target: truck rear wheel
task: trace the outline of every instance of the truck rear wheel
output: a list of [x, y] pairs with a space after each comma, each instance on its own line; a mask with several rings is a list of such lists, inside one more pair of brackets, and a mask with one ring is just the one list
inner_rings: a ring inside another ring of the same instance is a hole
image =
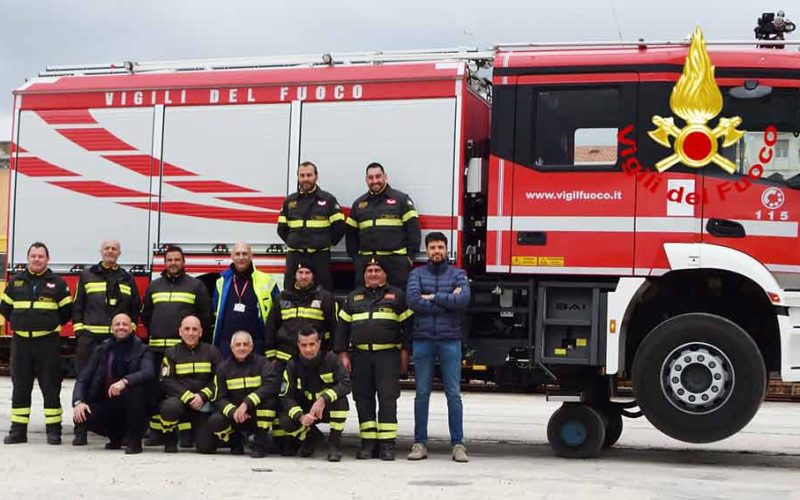
[[605, 424], [601, 415], [593, 408], [583, 404], [565, 403], [552, 415], [548, 423], [547, 434], [549, 443], [554, 452], [558, 456], [566, 458], [591, 458], [596, 456], [602, 449], [605, 439]]
[[603, 448], [607, 448], [613, 446], [619, 439], [622, 433], [623, 427], [623, 422], [621, 413], [615, 406], [611, 405], [597, 408], [604, 420], [605, 426], [605, 437], [603, 445]]
[[764, 398], [766, 386], [766, 371], [762, 357], [753, 339], [738, 325], [723, 317], [702, 313], [690, 313], [671, 318], [656, 326], [643, 340], [636, 354], [632, 371], [632, 380], [638, 403], [643, 413], [656, 428], [673, 438], [687, 442], [702, 443], [724, 439], [739, 431], [752, 419]]

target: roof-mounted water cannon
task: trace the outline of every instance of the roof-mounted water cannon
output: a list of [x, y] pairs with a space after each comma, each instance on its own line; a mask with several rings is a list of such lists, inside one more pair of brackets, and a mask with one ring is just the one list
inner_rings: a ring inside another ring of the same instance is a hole
[[[785, 34], [793, 32], [796, 28], [795, 24], [786, 18], [784, 11], [780, 10], [774, 13], [762, 13], [761, 17], [757, 19], [757, 25], [754, 29], [756, 39], [768, 41], [785, 40]], [[771, 44], [769, 45], [759, 45], [760, 48], [784, 48], [785, 45]]]

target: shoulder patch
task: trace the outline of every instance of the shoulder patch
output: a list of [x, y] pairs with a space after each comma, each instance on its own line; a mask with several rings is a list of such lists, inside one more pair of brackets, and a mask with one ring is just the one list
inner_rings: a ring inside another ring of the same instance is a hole
[[314, 299], [311, 303], [310, 307], [318, 309], [321, 308], [321, 300], [317, 299]]
[[291, 200], [293, 201], [289, 201], [288, 206], [288, 208], [296, 208], [297, 206], [297, 201], [295, 200]]
[[15, 287], [23, 287], [25, 283], [24, 280], [21, 280], [17, 279], [19, 280], [14, 280], [13, 285]]
[[358, 203], [358, 208], [366, 208], [368, 206], [368, 202], [366, 201], [362, 201]]
[[169, 376], [170, 372], [170, 367], [168, 363], [164, 362], [163, 364], [162, 362], [161, 373], [161, 377], [164, 378]]
[[395, 300], [396, 298], [396, 297], [395, 293], [387, 293], [384, 295], [384, 299], [387, 300]]
[[357, 294], [353, 296], [353, 301], [355, 302], [359, 301], [364, 300], [365, 296], [362, 294]]

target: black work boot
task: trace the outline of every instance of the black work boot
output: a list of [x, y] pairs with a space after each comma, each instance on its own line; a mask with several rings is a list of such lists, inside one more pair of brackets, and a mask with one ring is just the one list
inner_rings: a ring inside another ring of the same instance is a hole
[[281, 453], [282, 456], [286, 456], [288, 457], [296, 455], [301, 444], [299, 440], [292, 436], [287, 436], [283, 438], [284, 444], [283, 449]]
[[251, 449], [250, 456], [253, 458], [262, 458], [266, 456], [270, 445], [270, 441], [269, 434], [263, 431], [259, 431], [255, 433]]
[[149, 428], [148, 435], [144, 442], [144, 446], [161, 446], [163, 443], [163, 434], [160, 430]]
[[46, 424], [46, 434], [47, 444], [52, 445], [60, 445], [62, 442], [62, 427], [60, 423], [58, 424]]
[[87, 430], [84, 424], [74, 424], [74, 437], [72, 443], [73, 446], [84, 446], [88, 444], [87, 434]]
[[130, 438], [126, 439], [127, 443], [125, 450], [125, 455], [135, 454], [139, 454], [143, 451], [141, 438]]
[[380, 459], [384, 461], [395, 461], [395, 444], [394, 440], [388, 440], [381, 443], [380, 446]]
[[177, 453], [178, 451], [176, 431], [172, 431], [164, 434], [162, 438], [164, 445], [164, 453]]
[[116, 437], [109, 437], [109, 442], [105, 444], [104, 449], [109, 450], [118, 450], [122, 448], [122, 437], [118, 437], [114, 436]]
[[377, 444], [375, 440], [371, 439], [361, 439], [361, 449], [357, 453], [356, 458], [360, 460], [370, 459], [376, 457], [376, 448]]
[[341, 461], [342, 456], [341, 447], [341, 439], [342, 433], [341, 431], [331, 430], [329, 434], [328, 440], [329, 452], [328, 450], [327, 460], [330, 462], [337, 462]]
[[313, 456], [318, 444], [324, 437], [321, 431], [316, 426], [312, 426], [306, 434], [306, 437], [299, 449], [299, 456], [304, 457], [309, 457]]
[[12, 423], [8, 435], [4, 439], [4, 444], [14, 444], [23, 443], [27, 442], [27, 425], [23, 424], [16, 423]]
[[230, 437], [230, 449], [232, 455], [244, 455], [244, 439], [241, 433], [235, 431]]
[[268, 449], [268, 454], [279, 455], [283, 454], [285, 447], [286, 437], [282, 436], [277, 437], [273, 436], [271, 440], [271, 443]]
[[194, 435], [191, 429], [179, 431], [178, 437], [179, 443], [179, 448], [193, 448], [195, 445]]

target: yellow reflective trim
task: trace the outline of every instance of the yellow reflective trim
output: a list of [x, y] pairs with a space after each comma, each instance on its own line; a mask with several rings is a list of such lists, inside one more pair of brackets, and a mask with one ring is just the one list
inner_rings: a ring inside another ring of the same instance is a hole
[[345, 217], [343, 213], [339, 212], [337, 212], [329, 217], [329, 222], [332, 223], [340, 220], [344, 221]]
[[291, 419], [294, 419], [297, 414], [302, 414], [302, 408], [299, 406], [293, 406], [288, 410], [288, 414]]
[[60, 332], [61, 328], [59, 325], [56, 329], [52, 330], [27, 331], [21, 330], [14, 330], [14, 334], [15, 334], [21, 337], [28, 338], [36, 338], [46, 336], [55, 333]]
[[265, 429], [269, 429], [273, 426], [271, 421], [266, 421], [260, 420], [256, 422], [257, 427], [260, 428]]
[[54, 424], [61, 423], [62, 421], [62, 416], [59, 414], [60, 415], [45, 417], [45, 424]]
[[1, 297], [0, 295], [0, 300], [10, 305], [13, 305], [14, 303], [13, 299], [5, 293], [3, 293]]
[[179, 339], [170, 339], [152, 338], [148, 340], [151, 347], [170, 347], [178, 344], [182, 341]]
[[236, 407], [232, 404], [228, 403], [223, 409], [222, 413], [227, 416], [231, 411], [235, 411]]
[[15, 309], [31, 308], [32, 301], [13, 301], [12, 304]]
[[[109, 326], [89, 325], [82, 325], [82, 329], [94, 334], [108, 334], [112, 331]], [[79, 329], [75, 326], [74, 324], [74, 329]]]
[[274, 417], [276, 416], [276, 412], [275, 410], [265, 409], [256, 409], [256, 416], [259, 417]]
[[261, 403], [261, 398], [255, 393], [249, 393], [247, 397], [253, 404], [257, 406]]
[[312, 253], [331, 250], [330, 249], [330, 245], [326, 247], [317, 249], [311, 248], [297, 248], [287, 247], [288, 250], [293, 252]]
[[130, 295], [132, 294], [132, 290], [130, 286], [129, 285], [119, 284], [120, 292], [126, 295]]
[[48, 310], [58, 310], [59, 305], [54, 302], [35, 301], [33, 304], [33, 309]]
[[377, 351], [393, 349], [401, 349], [402, 345], [398, 343], [396, 344], [356, 344], [355, 347], [356, 349], [364, 351]]
[[359, 251], [360, 256], [361, 255], [407, 255], [407, 248], [402, 248], [404, 249], [400, 249], [392, 251]]
[[360, 435], [361, 439], [377, 439], [377, 435], [378, 433], [374, 431], [360, 431]]
[[313, 308], [297, 307], [297, 313], [298, 317], [323, 321], [325, 319], [323, 312], [319, 309]]
[[372, 220], [365, 220], [367, 221], [362, 221], [357, 224], [358, 229], [363, 229], [374, 226], [374, 221]]
[[296, 228], [303, 227], [303, 220], [291, 220], [286, 222], [289, 228]]
[[180, 422], [178, 425], [178, 430], [180, 431], [184, 431], [191, 430], [192, 428], [192, 423], [190, 422]]
[[29, 422], [29, 417], [27, 416], [12, 415], [11, 418], [11, 422], [13, 423], [28, 424]]
[[199, 391], [203, 394], [210, 400], [212, 399], [212, 390], [207, 387], [204, 388], [200, 390], [202, 391]]
[[324, 373], [320, 373], [320, 377], [323, 382], [328, 383], [333, 383], [334, 379], [334, 374], [331, 372], [326, 372]]
[[331, 421], [329, 424], [330, 429], [333, 430], [340, 431], [344, 430], [345, 426], [345, 422], [339, 422]]
[[152, 294], [152, 303], [171, 302], [178, 302], [194, 304], [196, 300], [196, 294], [185, 292], [156, 292]]
[[399, 322], [399, 317], [396, 313], [392, 312], [372, 312], [372, 319], [381, 320], [388, 320], [392, 321]]
[[347, 322], [352, 322], [352, 316], [346, 312], [342, 308], [339, 312], [339, 318]]
[[379, 431], [377, 434], [377, 439], [381, 440], [396, 439], [397, 435], [397, 431]]
[[379, 422], [378, 425], [378, 430], [381, 431], [388, 431], [392, 430], [396, 431], [398, 428], [398, 424], [396, 423], [385, 423]]
[[64, 412], [61, 408], [44, 408], [43, 412], [45, 416], [49, 416], [60, 415]]
[[377, 421], [365, 421], [360, 423], [359, 428], [361, 430], [377, 429]]
[[340, 418], [345, 419], [348, 415], [348, 411], [346, 410], [331, 410], [329, 413], [331, 418]]
[[283, 215], [279, 215], [278, 219], [278, 223], [280, 224], [284, 224], [287, 223], [287, 218]]
[[292, 357], [292, 355], [283, 351], [279, 350], [276, 350], [276, 356], [279, 360], [286, 361], [290, 360]]
[[258, 376], [228, 379], [226, 382], [226, 385], [229, 390], [234, 390], [248, 388], [255, 388], [260, 386], [262, 382], [261, 375]]
[[26, 408], [12, 408], [11, 411], [11, 415], [29, 415], [32, 408], [28, 407]]
[[400, 219], [390, 219], [376, 219], [374, 223], [375, 226], [383, 226], [398, 227], [403, 225], [403, 221]]
[[71, 296], [68, 295], [62, 299], [58, 302], [58, 307], [63, 307], [66, 305], [71, 303], [73, 301], [72, 300]]
[[198, 362], [194, 363], [180, 363], [175, 365], [175, 373], [179, 375], [191, 374], [204, 373], [211, 373], [212, 367], [210, 362]]
[[82, 323], [73, 323], [73, 330], [76, 331], [81, 330], [84, 328], [84, 324]]
[[355, 228], [359, 228], [359, 225], [355, 220], [348, 216], [345, 220], [345, 223], [350, 226]]
[[273, 428], [272, 433], [273, 438], [278, 437], [283, 437], [287, 435], [287, 433], [284, 429], [275, 428], [275, 424], [273, 424]]
[[329, 220], [306, 220], [305, 222], [305, 226], [309, 228], [326, 228], [331, 226], [331, 224]]
[[370, 312], [366, 312], [362, 313], [356, 313], [351, 316], [351, 318], [352, 322], [368, 320], [370, 316]]
[[398, 318], [400, 322], [404, 321], [414, 314], [412, 310], [411, 309], [407, 309], [407, 310], [400, 314]]
[[338, 398], [338, 397], [337, 393], [333, 390], [329, 388], [322, 390], [320, 394], [327, 394], [329, 397], [331, 402], [335, 402]]
[[403, 214], [402, 219], [401, 217], [402, 222], [407, 222], [409, 219], [418, 217], [418, 214], [416, 210], [409, 210]]
[[297, 308], [291, 308], [287, 309], [281, 309], [281, 319], [285, 321], [286, 320], [293, 319], [297, 317]]
[[107, 282], [89, 282], [84, 284], [84, 289], [87, 294], [94, 293], [105, 292], [107, 288]]
[[269, 358], [274, 358], [276, 355], [276, 349], [270, 349], [265, 351], [265, 356]]
[[194, 395], [192, 392], [187, 390], [182, 394], [180, 398], [181, 400], [184, 404], [189, 402], [189, 400], [193, 399]]

